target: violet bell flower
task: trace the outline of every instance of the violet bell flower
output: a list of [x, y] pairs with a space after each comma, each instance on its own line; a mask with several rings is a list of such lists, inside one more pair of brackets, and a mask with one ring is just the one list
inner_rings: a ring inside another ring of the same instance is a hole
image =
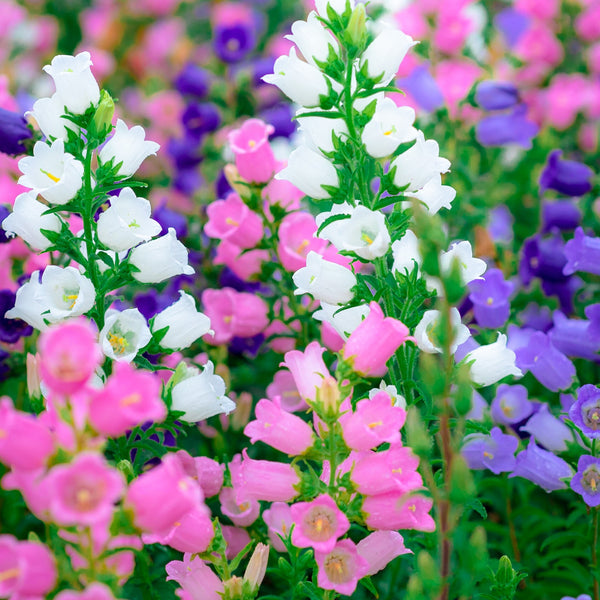
[[488, 80], [480, 83], [477, 87], [475, 93], [475, 102], [482, 108], [487, 111], [500, 110], [511, 108], [519, 102], [519, 97], [518, 90], [514, 84], [510, 82], [501, 82]]
[[30, 139], [33, 135], [24, 117], [19, 114], [0, 107], [0, 153], [12, 155], [19, 155], [26, 152], [26, 148], [22, 141]]
[[514, 285], [511, 281], [506, 281], [502, 273], [499, 269], [490, 269], [479, 279], [473, 280], [468, 285], [470, 292], [469, 299], [473, 302], [474, 312], [478, 324], [483, 327], [495, 329], [502, 327], [506, 322], [509, 316], [510, 310], [510, 304], [509, 299], [514, 289]]
[[592, 188], [591, 180], [594, 174], [591, 168], [584, 164], [576, 161], [566, 160], [561, 160], [562, 150], [557, 149], [552, 151], [548, 157], [546, 166], [542, 172], [539, 182], [541, 194], [550, 189], [569, 196], [580, 196], [590, 191]]
[[491, 115], [483, 118], [477, 125], [476, 130], [476, 136], [477, 140], [481, 145], [489, 147], [516, 144], [528, 150], [532, 146], [531, 139], [539, 132], [539, 127], [534, 123], [526, 118], [527, 109], [526, 105], [517, 105], [511, 112]]

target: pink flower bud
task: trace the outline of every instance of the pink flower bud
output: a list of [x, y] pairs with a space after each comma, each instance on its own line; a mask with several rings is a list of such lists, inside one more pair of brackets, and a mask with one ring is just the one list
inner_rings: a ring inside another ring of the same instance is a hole
[[273, 126], [266, 124], [259, 119], [247, 119], [241, 128], [233, 131], [228, 135], [228, 140], [235, 155], [235, 163], [241, 177], [248, 182], [261, 183], [266, 183], [274, 176], [276, 161], [267, 138], [274, 132]]
[[357, 548], [358, 554], [366, 560], [369, 566], [366, 576], [372, 575], [380, 571], [386, 567], [389, 562], [398, 556], [413, 552], [405, 547], [403, 538], [397, 531], [382, 531], [373, 532], [357, 544]]
[[370, 302], [370, 312], [358, 327], [353, 331], [342, 350], [342, 356], [352, 364], [354, 370], [361, 375], [377, 377], [384, 375], [387, 370], [386, 363], [401, 345], [411, 338], [407, 327], [399, 320], [389, 317], [385, 317], [379, 305], [375, 302]]

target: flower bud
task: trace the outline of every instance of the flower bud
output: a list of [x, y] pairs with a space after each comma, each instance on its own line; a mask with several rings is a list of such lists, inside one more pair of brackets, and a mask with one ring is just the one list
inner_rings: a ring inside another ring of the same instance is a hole
[[100, 95], [100, 101], [93, 118], [93, 122], [97, 132], [103, 137], [107, 133], [110, 131], [115, 107], [113, 99], [107, 91], [103, 89]]
[[244, 582], [249, 584], [253, 593], [257, 592], [264, 578], [267, 566], [269, 554], [269, 546], [260, 542], [256, 547], [249, 561], [243, 577]]
[[337, 416], [339, 412], [340, 400], [340, 394], [337, 381], [332, 377], [325, 377], [318, 391], [318, 400], [324, 415], [332, 418]]
[[354, 9], [351, 16], [346, 33], [351, 42], [361, 50], [363, 48], [366, 38], [367, 33], [366, 24], [366, 13], [364, 4], [359, 4]]

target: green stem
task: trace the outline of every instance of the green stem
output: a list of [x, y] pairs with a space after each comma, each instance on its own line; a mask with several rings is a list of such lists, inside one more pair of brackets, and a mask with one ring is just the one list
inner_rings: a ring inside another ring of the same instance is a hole
[[593, 584], [594, 596], [594, 600], [600, 600], [600, 587], [598, 573], [598, 543], [599, 523], [598, 514], [600, 508], [596, 507], [592, 509], [592, 534], [593, 534], [591, 551], [592, 557], [592, 571], [594, 580]]

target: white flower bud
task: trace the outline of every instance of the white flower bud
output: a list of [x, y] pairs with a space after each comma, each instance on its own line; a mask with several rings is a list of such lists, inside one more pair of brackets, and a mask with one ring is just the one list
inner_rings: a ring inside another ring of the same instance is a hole
[[471, 379], [477, 384], [483, 386], [491, 385], [510, 375], [521, 377], [523, 374], [520, 369], [515, 366], [516, 356], [514, 352], [506, 347], [507, 336], [498, 332], [498, 338], [496, 342], [477, 348], [471, 352], [465, 357], [464, 361], [468, 363], [474, 361], [471, 365]]
[[321, 301], [320, 309], [313, 313], [313, 318], [320, 321], [329, 323], [345, 341], [362, 322], [370, 312], [368, 304], [341, 309], [336, 305], [331, 305]]
[[451, 209], [451, 203], [456, 196], [456, 190], [450, 186], [442, 185], [441, 180], [441, 175], [435, 174], [430, 181], [427, 182], [422, 189], [414, 192], [407, 192], [405, 195], [416, 198], [422, 202], [426, 207], [429, 214], [434, 215], [442, 208]]
[[303, 110], [299, 110], [296, 115], [299, 126], [299, 131], [305, 134], [308, 143], [316, 150], [320, 150], [326, 152], [330, 152], [334, 150], [332, 135], [333, 134], [338, 138], [345, 138], [348, 134], [348, 130], [345, 122], [342, 118], [310, 117], [302, 117]]
[[21, 319], [36, 329], [43, 331], [48, 327], [43, 315], [48, 310], [44, 302], [39, 271], [34, 271], [31, 275], [29, 281], [24, 284], [17, 290], [16, 295], [15, 306], [5, 313], [5, 318], [12, 319]]
[[140, 349], [146, 346], [152, 337], [145, 318], [138, 309], [132, 308], [121, 312], [116, 310], [107, 310], [105, 317], [105, 324], [99, 335], [99, 339], [103, 353], [111, 359], [123, 362], [131, 362], [135, 357]]
[[378, 34], [376, 38], [372, 41], [366, 49], [361, 58], [360, 63], [361, 68], [366, 65], [366, 70], [369, 77], [374, 80], [383, 85], [387, 85], [396, 75], [402, 61], [410, 48], [417, 43], [408, 35], [397, 29], [390, 28], [386, 28]]

